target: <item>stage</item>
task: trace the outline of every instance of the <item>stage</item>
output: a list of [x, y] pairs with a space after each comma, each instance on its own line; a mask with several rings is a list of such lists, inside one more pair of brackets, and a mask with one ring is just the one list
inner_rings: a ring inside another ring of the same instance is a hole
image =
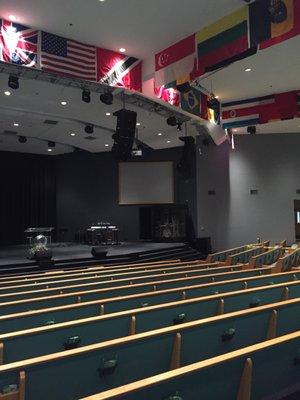
[[[141, 262], [180, 258], [185, 259], [190, 259], [194, 258], [196, 252], [184, 243], [165, 243], [143, 242], [126, 242], [116, 246], [103, 246], [103, 250], [107, 249], [107, 257], [99, 259], [95, 259], [91, 253], [92, 246], [88, 245], [73, 243], [54, 243], [50, 246], [52, 250], [52, 258], [54, 262], [54, 268], [69, 267], [69, 268], [88, 265], [99, 264], [123, 264], [135, 262]], [[35, 271], [38, 267], [36, 262], [27, 258], [29, 248], [23, 244], [18, 246], [12, 246], [0, 247], [0, 273], [27, 271]]]

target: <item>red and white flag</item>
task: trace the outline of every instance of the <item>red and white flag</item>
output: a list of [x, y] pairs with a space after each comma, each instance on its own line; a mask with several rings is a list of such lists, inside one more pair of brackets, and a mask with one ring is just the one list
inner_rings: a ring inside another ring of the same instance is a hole
[[112, 86], [118, 86], [141, 92], [142, 90], [142, 61], [134, 57], [130, 57], [113, 51], [101, 48], [97, 48], [97, 81]]
[[155, 55], [155, 86], [159, 87], [163, 86], [168, 87], [175, 87], [177, 84], [189, 81], [191, 72], [193, 71], [196, 57], [195, 35], [194, 34], [163, 50]]

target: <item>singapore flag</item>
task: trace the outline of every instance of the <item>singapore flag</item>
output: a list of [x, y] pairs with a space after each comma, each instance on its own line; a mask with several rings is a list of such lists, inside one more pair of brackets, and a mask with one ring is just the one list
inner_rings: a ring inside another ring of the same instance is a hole
[[174, 87], [177, 83], [189, 81], [190, 73], [193, 71], [196, 54], [195, 35], [192, 35], [188, 37], [160, 52], [155, 55], [155, 86], [159, 87], [163, 86], [168, 87]]

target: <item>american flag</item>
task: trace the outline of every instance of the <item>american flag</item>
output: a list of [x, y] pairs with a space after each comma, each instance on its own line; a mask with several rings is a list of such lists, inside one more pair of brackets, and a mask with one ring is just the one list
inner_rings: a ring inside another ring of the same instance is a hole
[[0, 60], [4, 62], [17, 64], [32, 67], [36, 67], [37, 63], [38, 41], [38, 31], [0, 18]]
[[47, 71], [64, 75], [71, 76], [87, 80], [96, 81], [97, 75], [97, 66], [96, 47], [88, 45], [72, 40], [48, 33], [42, 31], [41, 36], [41, 68]]

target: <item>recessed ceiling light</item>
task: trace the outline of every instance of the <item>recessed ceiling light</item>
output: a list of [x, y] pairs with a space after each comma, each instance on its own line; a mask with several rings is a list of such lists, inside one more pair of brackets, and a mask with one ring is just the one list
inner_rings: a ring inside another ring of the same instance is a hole
[[162, 136], [162, 133], [158, 133], [158, 136]]
[[48, 152], [52, 152], [52, 149], [50, 148], [47, 149]]
[[136, 126], [140, 126], [142, 124], [138, 122], [137, 121]]
[[4, 93], [6, 96], [10, 96], [11, 94], [11, 92], [9, 91], [4, 91]]
[[65, 101], [61, 101], [61, 105], [65, 106], [66, 104], [67, 106], [67, 102]]
[[167, 143], [171, 143], [170, 139], [169, 141], [168, 139]]
[[251, 72], [253, 70], [251, 68], [247, 68], [246, 67], [245, 72]]
[[9, 15], [9, 20], [13, 22], [15, 22], [17, 20], [16, 16], [12, 15]]
[[118, 50], [122, 53], [125, 53], [126, 51], [126, 49], [125, 48], [121, 48]]
[[76, 134], [74, 133], [69, 134], [72, 136], [76, 136]]
[[111, 116], [111, 113], [107, 112], [106, 115], [107, 116]]
[[104, 2], [106, 0], [99, 0], [99, 2]]
[[16, 127], [20, 126], [18, 125], [20, 124], [15, 122], [13, 125]]
[[105, 144], [105, 147], [109, 147], [109, 144]]

